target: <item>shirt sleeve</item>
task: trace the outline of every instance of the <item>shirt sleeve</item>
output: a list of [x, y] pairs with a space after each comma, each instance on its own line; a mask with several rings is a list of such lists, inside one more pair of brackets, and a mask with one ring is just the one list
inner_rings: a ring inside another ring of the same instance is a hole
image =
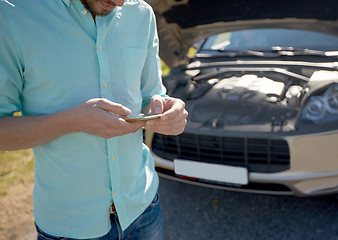
[[7, 14], [3, 4], [0, 3], [0, 116], [12, 116], [14, 112], [21, 111], [21, 95], [23, 87], [23, 70], [21, 62], [18, 56], [18, 52], [16, 41], [11, 24], [12, 22], [10, 16]]
[[159, 41], [156, 27], [156, 23], [155, 16], [152, 10], [149, 12], [151, 13], [149, 37], [149, 41], [146, 60], [142, 73], [141, 80], [141, 87], [143, 99], [142, 107], [150, 103], [152, 95], [156, 95], [166, 96], [166, 89], [162, 83], [162, 79], [161, 76], [162, 72], [159, 55]]

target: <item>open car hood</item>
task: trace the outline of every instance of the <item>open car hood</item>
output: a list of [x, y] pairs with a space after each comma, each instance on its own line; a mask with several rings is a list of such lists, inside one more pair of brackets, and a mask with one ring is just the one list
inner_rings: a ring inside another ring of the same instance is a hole
[[338, 35], [338, 0], [272, 0], [246, 0], [244, 1], [232, 0], [149, 0], [147, 2], [152, 6], [156, 15], [160, 42], [160, 57], [171, 67], [177, 66], [183, 60], [187, 60], [187, 51], [192, 45], [200, 40], [212, 35], [222, 32], [247, 29], [260, 28], [291, 28], [316, 31], [333, 35]]

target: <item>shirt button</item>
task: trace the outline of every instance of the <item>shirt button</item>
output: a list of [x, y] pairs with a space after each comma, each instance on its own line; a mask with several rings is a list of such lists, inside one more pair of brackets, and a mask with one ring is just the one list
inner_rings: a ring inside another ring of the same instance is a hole
[[117, 195], [117, 193], [115, 191], [113, 195], [115, 198]]
[[108, 84], [106, 83], [104, 83], [103, 87], [106, 88], [107, 88]]
[[103, 51], [101, 50], [103, 49], [101, 45], [99, 46], [99, 50]]
[[87, 10], [82, 10], [82, 14], [85, 15], [87, 14]]
[[111, 160], [115, 160], [115, 156], [113, 155], [111, 158]]

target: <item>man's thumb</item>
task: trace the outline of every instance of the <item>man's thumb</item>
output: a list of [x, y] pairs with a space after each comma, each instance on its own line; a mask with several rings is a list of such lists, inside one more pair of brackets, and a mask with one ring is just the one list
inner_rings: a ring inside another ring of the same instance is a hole
[[163, 106], [162, 97], [158, 95], [156, 95], [152, 97], [150, 105], [152, 114], [161, 114], [163, 111]]

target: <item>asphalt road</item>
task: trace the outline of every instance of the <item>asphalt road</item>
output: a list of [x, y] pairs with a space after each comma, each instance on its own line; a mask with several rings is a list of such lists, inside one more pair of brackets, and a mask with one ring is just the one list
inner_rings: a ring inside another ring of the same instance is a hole
[[307, 198], [299, 198], [287, 196], [278, 196], [251, 194], [225, 191], [196, 186], [160, 178], [160, 188], [159, 190], [164, 218], [164, 240], [259, 240], [272, 240], [276, 239], [281, 240], [338, 240], [338, 200], [333, 197]]

